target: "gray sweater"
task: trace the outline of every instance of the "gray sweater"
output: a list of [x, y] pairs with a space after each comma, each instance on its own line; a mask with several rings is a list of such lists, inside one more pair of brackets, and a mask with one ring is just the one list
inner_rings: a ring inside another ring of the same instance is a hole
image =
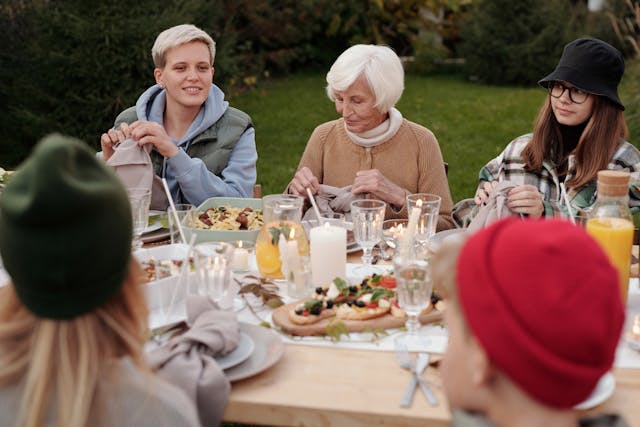
[[[182, 391], [153, 375], [140, 372], [127, 357], [109, 365], [101, 376], [102, 380], [98, 387], [97, 404], [92, 411], [88, 425], [99, 427], [200, 427], [195, 408]], [[0, 427], [15, 427], [16, 417], [22, 393], [22, 384], [0, 388]], [[51, 410], [42, 427], [55, 426], [55, 411]]]

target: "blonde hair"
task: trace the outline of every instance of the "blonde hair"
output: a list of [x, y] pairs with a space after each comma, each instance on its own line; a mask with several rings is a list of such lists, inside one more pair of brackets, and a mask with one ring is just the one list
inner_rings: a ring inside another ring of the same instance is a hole
[[[128, 356], [139, 369], [150, 372], [145, 363], [142, 349], [147, 337], [147, 323], [148, 311], [141, 284], [143, 275], [139, 264], [132, 259], [130, 269], [122, 287], [112, 298], [92, 312], [66, 320], [56, 320], [36, 317], [23, 306], [12, 285], [0, 289], [0, 387], [22, 382], [24, 385], [16, 418], [18, 426], [31, 427], [42, 426], [51, 408], [55, 408], [57, 426], [74, 427], [83, 427], [97, 424], [89, 415], [100, 403], [97, 397], [97, 388], [104, 365], [109, 361]], [[49, 396], [56, 396], [55, 401], [50, 401]]]
[[335, 93], [349, 88], [360, 76], [364, 76], [376, 99], [375, 107], [382, 113], [388, 112], [399, 101], [404, 89], [404, 71], [400, 59], [392, 49], [386, 46], [378, 45], [367, 45], [359, 44], [351, 47], [344, 51], [337, 59], [332, 66], [326, 77], [327, 84], [326, 91], [331, 101], [335, 101]]
[[206, 44], [210, 52], [210, 65], [213, 65], [216, 51], [215, 42], [206, 32], [195, 26], [190, 24], [184, 24], [169, 28], [161, 32], [157, 37], [154, 43], [151, 51], [153, 60], [156, 67], [162, 69], [166, 64], [166, 53], [173, 48], [191, 42], [198, 41]]

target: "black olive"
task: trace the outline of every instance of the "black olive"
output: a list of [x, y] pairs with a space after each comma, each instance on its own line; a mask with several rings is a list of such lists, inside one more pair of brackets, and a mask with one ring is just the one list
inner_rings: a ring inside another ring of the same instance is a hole
[[362, 280], [361, 285], [363, 288], [368, 286], [368, 278], [367, 280], [366, 278]]
[[347, 304], [350, 308], [353, 304], [353, 301], [347, 301]]
[[359, 300], [355, 302], [355, 305], [358, 307], [365, 307], [365, 305], [366, 305], [364, 301]]
[[319, 306], [313, 306], [309, 311], [310, 314], [315, 315], [319, 315], [321, 311], [321, 307]]
[[333, 307], [334, 303], [334, 301], [333, 300], [330, 300], [326, 301], [326, 308], [331, 309]]
[[349, 288], [350, 293], [357, 293], [358, 289], [359, 288], [355, 285], [351, 285]]
[[296, 315], [301, 315], [303, 314], [303, 310], [301, 309], [296, 309], [295, 312]]
[[322, 295], [323, 294], [323, 290], [322, 287], [316, 287], [315, 289], [315, 293], [319, 295]]

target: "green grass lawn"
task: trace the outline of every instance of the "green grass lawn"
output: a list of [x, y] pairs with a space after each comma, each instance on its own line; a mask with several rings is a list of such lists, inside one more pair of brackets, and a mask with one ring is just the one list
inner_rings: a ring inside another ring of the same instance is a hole
[[[449, 181], [454, 201], [472, 196], [475, 191], [478, 171], [485, 163], [499, 153], [510, 140], [517, 136], [530, 131], [538, 109], [545, 95], [544, 90], [539, 88], [503, 88], [489, 87], [468, 82], [459, 76], [406, 76], [406, 88], [398, 107], [406, 118], [426, 126], [434, 132], [439, 141], [445, 161], [449, 163]], [[293, 76], [286, 79], [271, 81], [250, 92], [232, 98], [230, 103], [251, 115], [254, 121], [259, 158], [258, 163], [258, 182], [262, 184], [264, 194], [281, 192], [292, 177], [310, 134], [318, 124], [338, 117], [333, 105], [325, 95], [324, 74]]]

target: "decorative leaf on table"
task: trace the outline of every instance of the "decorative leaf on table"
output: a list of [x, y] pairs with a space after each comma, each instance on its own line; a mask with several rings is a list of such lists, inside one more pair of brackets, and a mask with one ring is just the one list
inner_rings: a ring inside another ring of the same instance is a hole
[[342, 335], [349, 337], [349, 332], [347, 326], [341, 321], [337, 321], [331, 321], [326, 327], [325, 330], [325, 335], [332, 341], [340, 341]]
[[240, 287], [239, 293], [243, 298], [247, 294], [252, 294], [261, 300], [262, 303], [272, 308], [276, 308], [282, 306], [284, 303], [278, 292], [278, 287], [271, 279], [260, 277], [253, 275], [245, 275], [241, 282], [236, 279], [236, 281]]

